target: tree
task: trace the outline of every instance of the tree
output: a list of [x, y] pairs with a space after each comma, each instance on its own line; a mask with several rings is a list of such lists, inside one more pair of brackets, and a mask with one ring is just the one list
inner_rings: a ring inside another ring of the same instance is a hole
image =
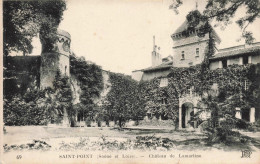
[[140, 98], [138, 94], [138, 86], [137, 82], [133, 80], [129, 77], [121, 74], [110, 73], [110, 75], [109, 79], [111, 83], [111, 89], [107, 95], [106, 101], [107, 101], [104, 108], [107, 110], [107, 114], [111, 115], [114, 117], [114, 121], [118, 121], [119, 127], [122, 127], [124, 122], [125, 122], [130, 119], [137, 120], [138, 120], [137, 116], [142, 117], [144, 106], [145, 105], [141, 104], [143, 102]]
[[80, 103], [75, 105], [74, 106], [77, 111], [80, 115], [84, 116], [84, 118], [93, 119], [97, 112], [97, 106], [94, 101], [96, 99], [100, 97], [100, 94], [103, 88], [103, 80], [102, 71], [101, 67], [93, 63], [90, 63], [86, 61], [83, 57], [70, 56], [70, 72], [72, 76], [76, 78], [79, 83], [81, 91], [80, 94]]
[[[260, 16], [260, 4], [259, 0], [208, 0], [204, 11], [203, 12], [202, 16], [198, 17], [196, 16], [196, 12], [191, 12], [196, 20], [195, 22], [199, 22], [199, 20], [201, 20], [205, 21], [205, 20], [209, 21], [214, 19], [219, 23], [217, 24], [222, 26], [222, 27], [226, 26], [230, 23], [232, 18], [234, 18], [236, 12], [239, 9], [244, 7], [246, 10], [245, 15], [240, 17], [236, 22], [238, 25], [242, 30], [242, 37], [245, 38], [246, 43], [251, 43], [254, 39], [252, 35], [252, 32], [246, 30], [248, 26], [254, 22], [258, 17], [259, 20]], [[178, 13], [178, 7], [182, 5], [184, 1], [180, 0], [174, 0], [174, 2], [168, 7]]]
[[202, 123], [205, 131], [208, 136], [208, 142], [212, 144], [222, 142], [227, 144], [230, 143], [230, 140], [233, 140], [238, 137], [242, 143], [240, 133], [232, 130], [234, 128], [238, 128], [240, 129], [247, 128], [251, 125], [245, 121], [244, 120], [235, 118], [235, 111], [234, 109], [238, 106], [242, 107], [242, 108], [247, 106], [247, 101], [243, 101], [243, 100], [239, 98], [241, 96], [239, 94], [235, 94], [228, 97], [224, 99], [222, 98], [218, 88], [216, 87], [212, 87], [202, 98], [201, 102], [202, 102], [204, 107], [198, 112], [195, 114], [191, 121], [196, 121], [200, 123], [204, 121], [200, 118], [201, 113], [206, 112], [208, 112], [212, 115], [203, 123]]
[[[63, 12], [66, 8], [66, 4], [64, 0], [51, 0], [43, 1], [39, 0], [25, 1], [19, 0], [21, 1], [13, 1], [3, 0], [3, 23], [4, 55], [6, 56], [12, 51], [22, 51], [24, 55], [32, 52], [33, 47], [31, 43], [33, 38], [39, 33], [47, 38], [51, 38], [55, 41], [55, 34], [58, 26], [61, 20], [62, 20]], [[54, 37], [48, 37], [52, 35]]]
[[72, 106], [72, 91], [70, 85], [70, 79], [66, 76], [62, 76], [59, 71], [58, 71], [53, 82], [54, 90], [55, 93], [54, 94], [56, 103], [58, 103], [58, 108], [60, 108], [62, 110], [64, 115], [66, 111], [67, 112], [69, 121], [70, 121], [70, 126], [74, 127], [75, 115], [75, 111]]

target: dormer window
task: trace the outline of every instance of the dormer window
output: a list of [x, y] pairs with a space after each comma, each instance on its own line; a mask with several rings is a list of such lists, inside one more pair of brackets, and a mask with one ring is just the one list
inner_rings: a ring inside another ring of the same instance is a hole
[[185, 55], [184, 51], [182, 51], [181, 58], [181, 60], [184, 60], [185, 59]]
[[199, 48], [196, 48], [196, 57], [199, 57]]

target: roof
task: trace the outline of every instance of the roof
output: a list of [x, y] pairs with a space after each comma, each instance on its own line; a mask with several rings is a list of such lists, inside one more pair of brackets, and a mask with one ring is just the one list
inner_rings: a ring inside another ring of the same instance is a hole
[[174, 34], [177, 33], [178, 33], [182, 32], [186, 30], [188, 26], [188, 23], [186, 19], [181, 25], [182, 26], [180, 26], [175, 30]]
[[241, 49], [237, 49], [229, 51], [222, 52], [218, 53], [212, 57], [211, 58], [211, 59], [215, 59], [224, 58], [236, 56], [242, 55], [250, 53], [255, 53], [260, 52], [260, 46], [254, 46], [256, 47], [252, 47]]
[[[184, 31], [188, 29], [188, 21], [186, 20], [181, 24], [182, 25], [178, 27], [177, 30], [175, 30], [174, 34], [183, 32]], [[201, 27], [203, 24], [202, 20], [196, 27], [197, 28]]]
[[173, 61], [168, 61], [170, 62], [165, 62], [157, 66], [151, 67], [146, 68], [141, 70], [141, 71], [145, 72], [158, 70], [167, 69], [171, 68], [173, 64]]

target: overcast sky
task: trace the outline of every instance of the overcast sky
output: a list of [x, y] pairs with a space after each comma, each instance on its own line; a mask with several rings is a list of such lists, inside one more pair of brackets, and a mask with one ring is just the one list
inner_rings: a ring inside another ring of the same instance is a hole
[[[83, 56], [88, 60], [100, 65], [103, 69], [121, 73], [130, 74], [134, 70], [145, 68], [151, 66], [151, 53], [153, 46], [153, 34], [156, 38], [156, 43], [161, 49], [162, 58], [172, 54], [172, 49], [173, 43], [170, 36], [184, 21], [186, 16], [189, 11], [195, 9], [195, 1], [191, 0], [186, 0], [179, 9], [180, 12], [177, 16], [172, 10], [168, 10], [172, 0], [94, 0], [67, 0], [67, 9], [64, 13], [64, 18], [59, 28], [64, 30], [70, 33], [72, 38], [71, 48], [77, 56]], [[224, 31], [219, 28], [215, 29], [222, 40], [220, 47], [225, 47], [239, 45], [244, 43], [243, 41], [237, 42], [241, 33], [237, 25], [234, 23], [227, 27]], [[258, 20], [249, 28], [253, 33], [256, 41], [260, 41], [260, 21]], [[40, 54], [41, 48], [39, 40], [35, 38], [34, 45], [34, 49], [32, 54]], [[198, 7], [201, 12], [205, 5], [203, 1], [198, 1]], [[237, 13], [245, 12], [242, 10]]]

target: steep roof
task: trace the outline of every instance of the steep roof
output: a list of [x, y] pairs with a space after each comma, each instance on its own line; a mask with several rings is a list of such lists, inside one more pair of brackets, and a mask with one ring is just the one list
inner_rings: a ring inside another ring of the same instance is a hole
[[210, 58], [210, 59], [214, 60], [213, 59], [225, 58], [229, 57], [238, 56], [244, 55], [250, 53], [260, 53], [260, 46], [255, 46], [253, 47], [252, 47], [241, 49], [230, 50], [228, 51], [218, 53]]
[[182, 26], [180, 26], [175, 30], [174, 34], [182, 32], [186, 30], [187, 30], [188, 25], [188, 21], [186, 20], [180, 25]]
[[[173, 35], [179, 33], [183, 32], [184, 31], [188, 30], [188, 22], [186, 19], [175, 31], [173, 34]], [[212, 30], [213, 34], [216, 38], [219, 43], [221, 40], [220, 38], [214, 29], [215, 28], [211, 28], [214, 30]], [[200, 22], [196, 27], [196, 29], [199, 29], [202, 25], [203, 27], [203, 22]], [[212, 27], [211, 24], [210, 26]]]

